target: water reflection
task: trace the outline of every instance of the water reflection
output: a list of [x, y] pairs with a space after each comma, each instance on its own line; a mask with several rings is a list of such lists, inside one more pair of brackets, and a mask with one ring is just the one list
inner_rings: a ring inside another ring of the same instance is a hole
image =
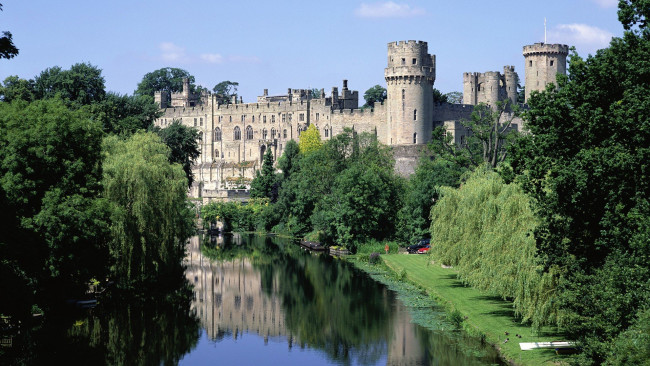
[[[331, 362], [339, 364], [372, 364], [407, 365], [448, 364], [483, 364], [497, 361], [494, 353], [488, 355], [482, 350], [478, 356], [467, 353], [462, 344], [445, 332], [434, 332], [413, 324], [408, 310], [387, 288], [357, 271], [346, 262], [324, 255], [312, 255], [301, 250], [289, 240], [272, 237], [233, 235], [201, 239], [195, 236], [189, 244], [186, 277], [195, 286], [192, 306], [209, 338], [218, 342], [229, 336], [235, 339], [245, 333], [253, 333], [263, 337], [265, 344], [271, 339], [286, 343], [288, 350], [296, 346], [318, 350]], [[473, 344], [469, 347], [476, 347], [476, 339], [472, 339]]]

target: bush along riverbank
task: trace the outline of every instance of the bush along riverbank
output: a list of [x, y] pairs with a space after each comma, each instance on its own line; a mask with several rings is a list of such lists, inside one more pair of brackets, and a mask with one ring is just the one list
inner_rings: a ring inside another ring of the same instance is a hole
[[[404, 290], [411, 293], [412, 301], [404, 301], [407, 305], [416, 307], [433, 306], [432, 317], [413, 317], [418, 324], [431, 328], [444, 329], [445, 324], [462, 329], [470, 335], [482, 338], [486, 342], [493, 345], [508, 363], [518, 365], [547, 365], [568, 364], [573, 356], [557, 355], [553, 349], [541, 349], [526, 351], [521, 351], [519, 343], [564, 340], [564, 336], [551, 327], [545, 327], [535, 330], [530, 326], [523, 324], [516, 318], [512, 303], [493, 295], [464, 285], [453, 268], [444, 268], [439, 264], [433, 263], [429, 255], [382, 254], [374, 266], [369, 262], [367, 253], [361, 253], [349, 259], [359, 268], [378, 280], [385, 283], [385, 278], [405, 284]], [[441, 324], [441, 317], [433, 314], [437, 311], [443, 311], [447, 314]], [[390, 253], [397, 253], [391, 249]]]

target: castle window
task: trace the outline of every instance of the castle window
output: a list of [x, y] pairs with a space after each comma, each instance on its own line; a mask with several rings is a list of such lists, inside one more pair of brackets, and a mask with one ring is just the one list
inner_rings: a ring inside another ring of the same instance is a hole
[[255, 117], [253, 114], [252, 119], [252, 123], [255, 123]]
[[417, 109], [414, 109], [413, 116], [413, 120], [416, 121], [417, 121]]
[[218, 149], [215, 149], [214, 153], [214, 157], [215, 159], [219, 159], [220, 158], [219, 151]]
[[197, 118], [194, 118], [194, 127], [197, 127]]
[[286, 122], [286, 114], [282, 114], [282, 122]]
[[320, 120], [319, 119], [319, 113], [316, 113], [316, 121]]
[[412, 64], [415, 65], [417, 64], [417, 59], [415, 58], [412, 59]]
[[200, 118], [200, 126], [203, 126], [203, 118]]
[[263, 139], [266, 140], [267, 138], [267, 130], [265, 129], [263, 129]]
[[272, 115], [271, 118], [271, 122], [274, 123], [275, 123], [275, 115]]
[[229, 122], [232, 122], [232, 116], [229, 116]]
[[402, 65], [404, 65], [406, 64], [405, 58], [403, 58], [401, 59]]
[[203, 132], [201, 132], [200, 131], [198, 140], [201, 141], [203, 140]]
[[288, 119], [290, 123], [292, 120], [292, 114], [288, 114]]
[[266, 116], [263, 116], [263, 123], [266, 123]]
[[214, 140], [217, 141], [221, 141], [222, 137], [221, 129], [217, 127], [214, 132]]
[[413, 136], [413, 142], [415, 145], [417, 138], [417, 133], [414, 133]]
[[234, 129], [234, 140], [241, 140], [241, 131], [239, 127], [237, 125]]
[[305, 117], [304, 113], [300, 113], [299, 116], [299, 121], [304, 121], [304, 117]]
[[274, 139], [275, 139], [276, 135], [276, 131], [273, 127], [271, 130], [271, 138]]
[[241, 118], [241, 122], [245, 122], [245, 115], [242, 115]]
[[406, 90], [402, 89], [402, 100], [405, 100], [405, 91]]
[[550, 60], [550, 66], [553, 66], [554, 64], [554, 60]]
[[533, 63], [531, 59], [529, 62], [529, 67], [532, 67], [533, 65]]
[[287, 131], [285, 128], [283, 131], [283, 138], [286, 139], [287, 137]]
[[248, 140], [252, 140], [253, 138], [253, 130], [251, 126], [249, 124], [246, 129], [246, 139]]
[[329, 131], [327, 127], [325, 130], [325, 136], [326, 138], [329, 137]]

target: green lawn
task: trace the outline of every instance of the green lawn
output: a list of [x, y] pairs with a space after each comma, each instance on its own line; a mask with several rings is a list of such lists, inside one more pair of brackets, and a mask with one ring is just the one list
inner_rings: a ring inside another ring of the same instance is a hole
[[[549, 365], [558, 364], [568, 360], [568, 356], [557, 356], [554, 350], [547, 350], [543, 349], [526, 351], [520, 351], [519, 342], [527, 342], [565, 340], [561, 334], [554, 333], [552, 329], [544, 329], [535, 334], [531, 327], [522, 325], [515, 318], [511, 302], [505, 301], [500, 298], [463, 285], [458, 279], [454, 269], [444, 268], [437, 264], [431, 263], [431, 257], [427, 255], [390, 254], [381, 256], [388, 267], [397, 273], [405, 269], [407, 278], [412, 282], [420, 286], [449, 310], [454, 309], [460, 311], [464, 318], [463, 326], [470, 334], [483, 335], [488, 342], [497, 346], [506, 359], [520, 365]], [[523, 337], [518, 339], [515, 334], [519, 334]], [[510, 338], [508, 342], [504, 343], [506, 338]]]

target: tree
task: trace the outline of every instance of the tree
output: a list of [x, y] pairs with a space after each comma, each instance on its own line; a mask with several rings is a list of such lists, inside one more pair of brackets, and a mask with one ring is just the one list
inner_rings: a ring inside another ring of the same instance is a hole
[[274, 167], [273, 166], [273, 157], [271, 149], [267, 149], [266, 153], [264, 154], [261, 172], [259, 170], [256, 172], [256, 176], [251, 183], [251, 198], [269, 198], [273, 203], [277, 198], [277, 189], [276, 184], [277, 180]]
[[191, 75], [188, 71], [182, 69], [166, 67], [145, 74], [134, 93], [137, 95], [148, 95], [153, 97], [156, 91], [167, 91], [171, 96], [171, 93], [183, 91], [183, 79], [188, 78], [190, 86], [190, 93], [196, 93], [195, 77]]
[[190, 187], [194, 181], [192, 170], [195, 160], [200, 156], [199, 142], [200, 136], [198, 131], [194, 128], [185, 126], [177, 120], [173, 120], [172, 124], [163, 129], [155, 128], [154, 131], [160, 136], [162, 140], [169, 148], [169, 162], [180, 164], [187, 178], [188, 187]]
[[[4, 31], [2, 37], [0, 37], [0, 59], [5, 58], [10, 59], [18, 55], [19, 50], [15, 46], [12, 39], [12, 35], [9, 31]], [[2, 4], [0, 4], [0, 11], [2, 11]]]
[[213, 91], [216, 95], [217, 100], [219, 104], [230, 104], [233, 97], [237, 98], [237, 88], [239, 84], [238, 82], [226, 81], [222, 81], [214, 86]]
[[300, 152], [304, 155], [307, 155], [316, 150], [320, 148], [322, 145], [320, 134], [319, 132], [313, 124], [310, 124], [307, 129], [300, 134], [299, 147]]
[[40, 75], [35, 78], [34, 85], [34, 92], [36, 99], [43, 99], [50, 98], [58, 94], [65, 100], [77, 105], [89, 105], [94, 102], [99, 102], [106, 96], [104, 79], [101, 75], [101, 69], [87, 63], [78, 63], [71, 66], [69, 70], [64, 70], [58, 66], [46, 69]]
[[3, 235], [0, 239], [0, 288], [15, 288], [14, 281], [22, 287], [0, 303], [0, 312], [14, 314], [18, 312], [26, 313], [35, 302], [46, 308], [49, 302], [84, 292], [90, 277], [101, 278], [106, 272], [106, 246], [107, 213], [103, 201], [99, 199], [101, 172], [101, 151], [96, 147], [101, 145], [102, 133], [100, 124], [85, 110], [68, 108], [60, 98], [31, 102], [17, 101], [10, 103], [0, 103], [0, 201], [2, 205]]
[[448, 101], [448, 99], [447, 94], [444, 94], [437, 89], [435, 88], [433, 88], [433, 93], [432, 91], [433, 98], [433, 102], [434, 104], [438, 104], [447, 103]]
[[455, 91], [444, 94], [448, 103], [455, 104], [462, 104], [463, 102], [463, 93], [458, 91]]
[[483, 103], [476, 105], [469, 120], [461, 121], [461, 123], [471, 131], [467, 143], [464, 147], [470, 150], [470, 157], [477, 166], [476, 156], [482, 156], [481, 163], [488, 163], [493, 169], [500, 163], [504, 161], [507, 155], [507, 147], [513, 140], [516, 136], [516, 131], [512, 127], [512, 122], [519, 114], [518, 106], [512, 106], [512, 111], [508, 112], [511, 107], [510, 100], [497, 102], [497, 107], [493, 108]]
[[277, 166], [282, 172], [282, 180], [285, 181], [289, 179], [298, 169], [299, 157], [299, 145], [294, 140], [290, 140], [286, 143], [283, 154], [278, 160]]
[[151, 96], [137, 95], [132, 96], [109, 92], [104, 99], [92, 105], [92, 112], [95, 116], [102, 124], [105, 132], [113, 134], [132, 134], [139, 130], [147, 130], [152, 126], [153, 122], [161, 113], [159, 108]]
[[382, 103], [387, 97], [387, 90], [379, 85], [375, 85], [367, 90], [364, 94], [364, 99], [366, 102], [363, 107], [368, 107], [372, 108], [376, 102]]
[[170, 281], [174, 281], [183, 273], [182, 261], [185, 251], [185, 242], [193, 233], [193, 215], [187, 200], [187, 181], [185, 173], [179, 164], [172, 164], [168, 162], [169, 149], [158, 136], [152, 133], [138, 132], [126, 140], [121, 140], [115, 136], [110, 136], [104, 140], [103, 148], [106, 155], [103, 178], [104, 194], [111, 207], [111, 240], [109, 244], [110, 252], [114, 262], [112, 272], [118, 284], [125, 288], [141, 287], [155, 282], [158, 286], [165, 286]]
[[5, 102], [11, 102], [15, 100], [33, 101], [35, 99], [34, 92], [34, 80], [28, 80], [22, 79], [17, 76], [8, 76], [4, 81], [2, 86], [0, 86], [0, 98]]
[[648, 1], [621, 1], [619, 14], [625, 27], [630, 27], [639, 22], [639, 31], [627, 31], [622, 38], [614, 38], [608, 48], [600, 50], [585, 60], [573, 52], [569, 62], [569, 76], [558, 76], [557, 87], [549, 86], [543, 93], [532, 93], [528, 102], [527, 125], [531, 133], [513, 147], [513, 166], [527, 192], [535, 201], [540, 224], [535, 233], [537, 248], [543, 259], [544, 270], [559, 266], [567, 275], [560, 283], [560, 305], [563, 311], [560, 324], [569, 336], [584, 342], [584, 363], [602, 363], [613, 349], [614, 340], [634, 322], [637, 312], [650, 306], [650, 266], [647, 259], [650, 254], [650, 185], [646, 176], [650, 154], [650, 134], [644, 132], [650, 129], [650, 68], [647, 62], [650, 57], [650, 35], [644, 25]]

